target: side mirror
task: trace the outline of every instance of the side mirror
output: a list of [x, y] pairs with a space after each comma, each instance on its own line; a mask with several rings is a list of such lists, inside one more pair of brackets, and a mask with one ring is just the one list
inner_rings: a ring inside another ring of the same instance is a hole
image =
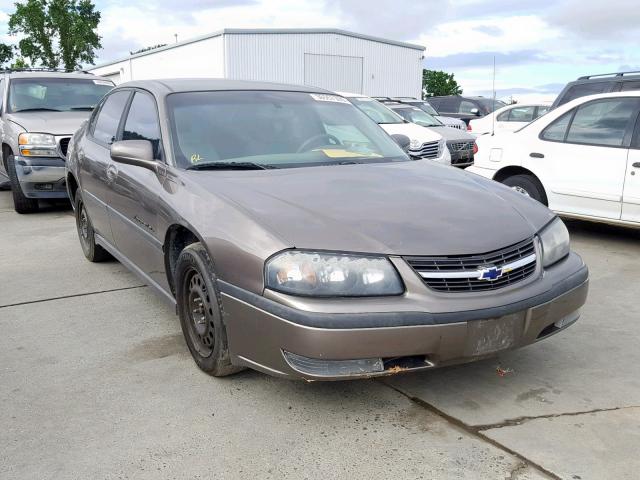
[[391, 137], [403, 150], [403, 151], [407, 152], [409, 148], [411, 142], [409, 137], [405, 135], [401, 134], [392, 134]]
[[480, 112], [478, 108], [472, 108], [471, 107], [470, 112], [472, 115], [480, 116]]
[[115, 142], [111, 146], [110, 151], [110, 155], [113, 161], [124, 164], [137, 166], [157, 172], [158, 167], [158, 163], [154, 160], [152, 143], [147, 140], [124, 140]]

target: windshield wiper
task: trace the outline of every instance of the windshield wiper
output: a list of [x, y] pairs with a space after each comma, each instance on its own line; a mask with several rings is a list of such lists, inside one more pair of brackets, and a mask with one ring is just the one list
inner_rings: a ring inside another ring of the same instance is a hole
[[86, 106], [82, 106], [74, 107], [70, 107], [70, 110], [80, 110], [91, 111], [93, 110], [95, 106], [91, 106], [90, 105]]
[[51, 108], [41, 107], [36, 107], [32, 108], [28, 108], [17, 110], [16, 109], [13, 113], [23, 112], [34, 111], [51, 111], [60, 112], [61, 110]]
[[237, 170], [255, 170], [277, 168], [272, 165], [262, 164], [250, 162], [211, 162], [207, 163], [196, 164], [191, 166], [186, 169], [189, 170], [212, 170], [216, 169]]

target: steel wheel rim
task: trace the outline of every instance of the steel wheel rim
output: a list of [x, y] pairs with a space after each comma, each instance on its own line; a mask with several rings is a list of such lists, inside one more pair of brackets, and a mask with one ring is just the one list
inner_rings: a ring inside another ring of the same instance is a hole
[[512, 189], [525, 196], [529, 197], [531, 196], [528, 191], [524, 188], [520, 186], [512, 186]]
[[80, 238], [82, 242], [85, 246], [89, 244], [89, 220], [86, 211], [83, 204], [81, 204], [79, 213], [78, 218], [78, 230]]
[[207, 358], [212, 354], [214, 346], [214, 333], [213, 310], [211, 303], [211, 299], [202, 275], [196, 270], [192, 268], [185, 275], [183, 299], [188, 329], [192, 344], [200, 356]]

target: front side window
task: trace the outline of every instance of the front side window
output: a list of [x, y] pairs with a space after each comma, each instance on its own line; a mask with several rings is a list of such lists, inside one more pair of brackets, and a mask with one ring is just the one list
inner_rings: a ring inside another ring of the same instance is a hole
[[403, 108], [395, 110], [402, 116], [409, 121], [418, 125], [426, 127], [435, 127], [442, 126], [442, 123], [437, 119], [418, 108]]
[[469, 101], [463, 100], [460, 103], [460, 105], [458, 113], [467, 114], [473, 114], [472, 110], [478, 110], [478, 108], [475, 103]]
[[433, 116], [438, 116], [439, 114], [438, 113], [429, 103], [425, 102], [420, 102], [422, 103], [415, 104], [415, 105], [426, 113]]
[[111, 144], [115, 139], [117, 134], [120, 121], [125, 107], [130, 95], [130, 91], [119, 91], [112, 94], [106, 99], [97, 115], [93, 132], [93, 137], [98, 141], [107, 144]]
[[114, 87], [113, 83], [107, 80], [74, 78], [55, 78], [43, 77], [41, 78], [15, 78], [10, 81], [8, 104], [8, 111], [15, 113], [27, 111], [69, 111], [80, 110], [91, 111], [103, 97], [107, 93]]
[[539, 106], [537, 109], [536, 114], [536, 118], [538, 118], [544, 115], [549, 111], [550, 111], [551, 107], [547, 106]]
[[631, 119], [635, 120], [637, 114], [638, 100], [634, 98], [618, 98], [590, 102], [579, 107], [572, 121], [566, 137], [566, 142], [575, 143], [592, 144], [606, 146], [622, 146]]
[[396, 143], [365, 114], [342, 97], [331, 95], [300, 92], [268, 91], [205, 91], [169, 94], [166, 101], [168, 109], [173, 151], [178, 167], [196, 169], [236, 164], [250, 164], [271, 168], [299, 167], [331, 164], [406, 161], [410, 160]]
[[146, 140], [151, 142], [155, 159], [161, 159], [161, 138], [157, 112], [155, 101], [150, 95], [140, 92], [136, 92], [130, 106], [122, 135], [122, 140]]

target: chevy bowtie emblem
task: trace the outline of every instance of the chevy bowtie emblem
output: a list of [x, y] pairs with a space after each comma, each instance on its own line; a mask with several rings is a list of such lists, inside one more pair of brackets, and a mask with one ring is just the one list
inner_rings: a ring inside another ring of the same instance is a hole
[[479, 274], [478, 279], [481, 280], [493, 281], [498, 279], [504, 274], [503, 269], [495, 266], [487, 266], [489, 267], [479, 268]]

